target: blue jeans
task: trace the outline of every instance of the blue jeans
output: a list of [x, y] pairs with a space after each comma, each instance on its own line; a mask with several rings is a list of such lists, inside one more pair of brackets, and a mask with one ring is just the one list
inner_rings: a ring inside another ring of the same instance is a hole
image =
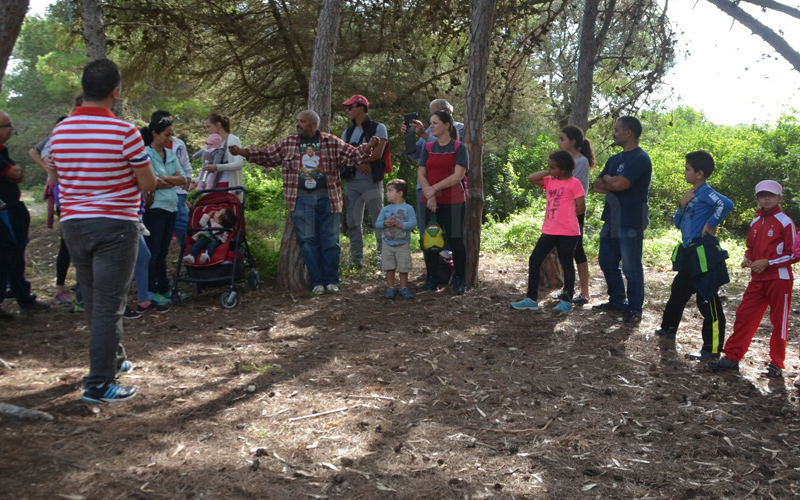
[[135, 265], [134, 274], [136, 282], [137, 294], [137, 298], [138, 302], [146, 302], [150, 300], [150, 295], [148, 289], [148, 285], [149, 265], [151, 257], [151, 253], [146, 243], [143, 235], [139, 235], [139, 239], [138, 254]]
[[[610, 304], [617, 308], [624, 308], [626, 295], [625, 286], [622, 276], [623, 271], [627, 282], [627, 289], [628, 309], [638, 313], [642, 311], [644, 299], [644, 281], [642, 261], [643, 247], [643, 230], [624, 226], [615, 226], [605, 223], [601, 231], [598, 261], [606, 280]], [[619, 270], [622, 263], [622, 272]]]
[[61, 224], [63, 238], [66, 242], [84, 298], [83, 303], [90, 334], [90, 372], [83, 380], [86, 387], [97, 386], [115, 379], [117, 365], [117, 351], [123, 332], [122, 318], [138, 252], [137, 242], [140, 236], [136, 222], [105, 218], [67, 220]]
[[177, 213], [158, 208], [151, 208], [145, 212], [142, 220], [152, 235], [144, 237], [151, 254], [148, 274], [148, 289], [151, 293], [166, 294], [170, 291], [170, 284], [167, 274], [167, 258], [175, 223]]
[[340, 222], [340, 214], [332, 214], [328, 195], [313, 195], [297, 198], [295, 209], [291, 214], [297, 239], [309, 276], [312, 287], [339, 283], [338, 273], [341, 248], [339, 244]]
[[189, 219], [189, 208], [186, 203], [187, 194], [178, 193], [177, 215], [174, 230], [178, 242], [182, 242], [186, 235]]
[[221, 243], [219, 239], [215, 237], [208, 237], [202, 234], [198, 239], [190, 248], [189, 254], [196, 258], [200, 253], [204, 250], [208, 252], [209, 258], [213, 256], [214, 252]]

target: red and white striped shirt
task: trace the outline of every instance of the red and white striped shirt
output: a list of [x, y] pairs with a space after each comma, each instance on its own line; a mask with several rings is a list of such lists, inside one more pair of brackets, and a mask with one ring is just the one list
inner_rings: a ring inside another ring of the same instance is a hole
[[151, 168], [141, 135], [134, 125], [115, 117], [111, 111], [103, 107], [77, 107], [71, 115], [56, 126], [52, 134], [50, 150], [56, 165], [60, 192], [60, 221], [83, 218], [108, 218], [137, 221], [141, 195], [133, 173], [133, 168]]

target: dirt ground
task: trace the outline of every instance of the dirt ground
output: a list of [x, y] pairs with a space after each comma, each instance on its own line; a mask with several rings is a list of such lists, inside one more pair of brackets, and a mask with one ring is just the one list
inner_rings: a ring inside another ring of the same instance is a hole
[[[122, 381], [136, 385], [140, 392], [132, 402], [94, 407], [80, 402], [80, 381], [87, 369], [88, 336], [83, 317], [64, 308], [0, 323], [0, 357], [14, 367], [0, 370], [0, 401], [48, 412], [56, 418], [48, 424], [0, 417], [0, 497], [19, 499], [99, 499], [334, 498], [351, 499], [796, 498], [800, 493], [800, 422], [796, 389], [798, 313], [792, 314], [786, 378], [768, 380], [757, 377], [768, 360], [769, 323], [764, 320], [739, 374], [716, 375], [683, 355], [699, 348], [700, 315], [689, 307], [676, 343], [659, 342], [652, 332], [659, 324], [672, 272], [648, 269], [648, 300], [642, 325], [622, 326], [611, 316], [583, 308], [566, 315], [510, 310], [508, 303], [524, 296], [527, 258], [483, 255], [480, 287], [459, 298], [446, 291], [417, 294], [413, 301], [385, 301], [382, 277], [373, 271], [346, 275], [340, 294], [311, 297], [278, 293], [270, 282], [254, 293], [241, 283], [242, 303], [231, 311], [218, 307], [219, 290], [193, 295], [181, 307], [126, 322], [124, 343], [136, 369]], [[57, 232], [37, 228], [29, 252], [32, 282], [41, 296], [52, 296]], [[739, 271], [726, 289], [729, 326], [746, 279]], [[592, 294], [600, 298], [605, 286], [593, 264]], [[422, 263], [416, 255], [413, 287], [419, 288]], [[5, 301], [4, 310], [16, 313], [16, 305]]]

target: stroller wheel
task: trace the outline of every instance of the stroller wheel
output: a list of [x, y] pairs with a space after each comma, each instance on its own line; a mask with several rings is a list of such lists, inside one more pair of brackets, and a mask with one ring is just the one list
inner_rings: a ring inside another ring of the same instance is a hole
[[239, 298], [237, 292], [231, 290], [227, 290], [221, 294], [220, 299], [220, 303], [223, 308], [228, 309], [232, 309], [236, 307], [239, 302]]
[[259, 289], [260, 279], [257, 270], [251, 270], [248, 274], [247, 281], [250, 288], [255, 291]]

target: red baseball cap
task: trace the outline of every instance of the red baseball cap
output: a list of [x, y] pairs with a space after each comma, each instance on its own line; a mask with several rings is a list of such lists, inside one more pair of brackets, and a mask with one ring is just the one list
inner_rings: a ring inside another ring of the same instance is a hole
[[369, 107], [369, 101], [365, 96], [356, 94], [358, 95], [354, 95], [341, 104], [344, 106], [349, 106], [353, 104], [361, 104], [364, 106]]

